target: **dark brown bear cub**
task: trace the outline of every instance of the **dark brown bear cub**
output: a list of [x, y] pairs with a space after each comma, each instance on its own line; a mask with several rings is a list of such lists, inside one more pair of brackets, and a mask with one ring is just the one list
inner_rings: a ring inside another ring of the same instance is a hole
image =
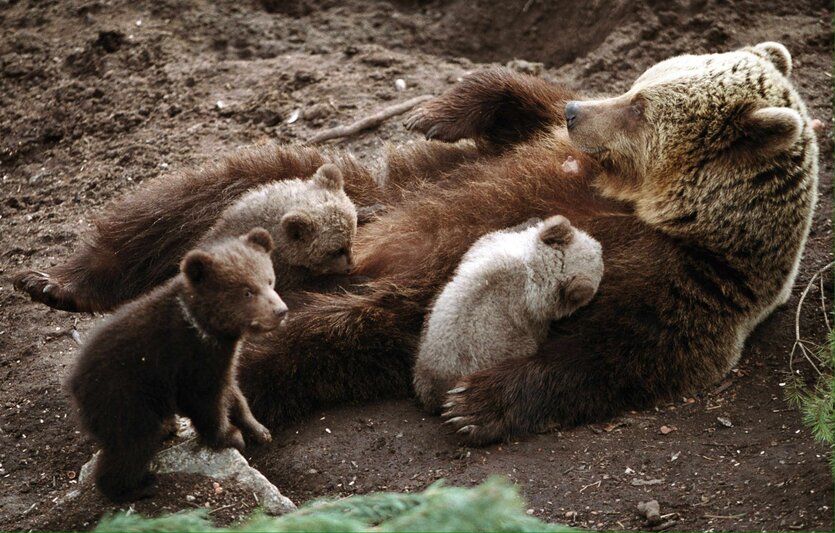
[[243, 237], [228, 239], [208, 247], [190, 251], [181, 262], [179, 275], [152, 292], [118, 309], [113, 316], [94, 330], [82, 350], [68, 383], [69, 388], [78, 406], [82, 423], [102, 448], [95, 475], [97, 487], [112, 501], [127, 501], [153, 495], [153, 476], [148, 470], [148, 465], [161, 441], [163, 421], [178, 413], [189, 417], [203, 442], [213, 448], [234, 447], [242, 450], [244, 443], [242, 432], [260, 443], [271, 441], [270, 432], [254, 418], [236, 380], [236, 349], [238, 341], [246, 331], [267, 330], [277, 325], [288, 309], [273, 288], [275, 278], [270, 258], [273, 242], [268, 232], [258, 227]]

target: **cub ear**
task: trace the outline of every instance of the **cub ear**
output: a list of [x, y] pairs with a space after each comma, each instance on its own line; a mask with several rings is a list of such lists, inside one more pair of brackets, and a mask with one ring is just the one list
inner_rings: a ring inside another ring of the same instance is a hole
[[339, 190], [343, 190], [344, 184], [343, 174], [337, 166], [332, 164], [323, 164], [316, 172], [313, 177], [314, 182], [321, 187], [330, 190], [338, 191]]
[[803, 121], [799, 113], [788, 107], [764, 107], [750, 112], [742, 118], [741, 130], [743, 135], [741, 148], [765, 157], [773, 155], [789, 148], [799, 140], [803, 127]]
[[597, 288], [590, 280], [584, 277], [576, 277], [569, 282], [565, 289], [564, 294], [566, 307], [570, 309], [575, 310], [589, 303], [596, 292]]
[[268, 231], [260, 227], [256, 227], [244, 236], [244, 240], [250, 245], [255, 248], [263, 251], [269, 253], [273, 250], [274, 246], [273, 240]]
[[207, 252], [202, 250], [193, 250], [188, 252], [182, 261], [180, 267], [181, 272], [185, 275], [186, 279], [193, 285], [199, 285], [204, 282], [210, 274], [214, 263], [214, 257]]
[[295, 241], [305, 241], [310, 239], [315, 233], [315, 224], [310, 216], [304, 212], [296, 211], [284, 215], [281, 220], [281, 227], [290, 240]]
[[772, 62], [774, 65], [784, 76], [789, 77], [792, 69], [792, 58], [787, 48], [780, 43], [770, 41], [758, 44], [752, 48], [754, 53]]
[[568, 219], [560, 215], [556, 215], [545, 220], [539, 236], [543, 243], [555, 248], [561, 248], [570, 244], [573, 238], [573, 229]]

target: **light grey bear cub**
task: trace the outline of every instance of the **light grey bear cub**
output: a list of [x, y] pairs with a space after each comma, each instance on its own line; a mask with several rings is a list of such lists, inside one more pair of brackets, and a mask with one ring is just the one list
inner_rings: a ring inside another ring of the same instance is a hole
[[574, 228], [564, 216], [553, 216], [544, 221], [489, 233], [481, 237], [463, 257], [453, 278], [438, 296], [425, 323], [414, 373], [414, 385], [417, 396], [429, 412], [438, 413], [446, 395], [461, 377], [492, 366], [505, 359], [533, 355], [547, 335], [550, 322], [567, 316], [588, 303], [596, 292], [603, 274], [602, 250], [600, 244], [586, 233]]
[[201, 240], [203, 244], [246, 233], [254, 227], [265, 227], [275, 243], [271, 256], [276, 277], [275, 289], [280, 292], [300, 288], [318, 276], [326, 274], [347, 274], [353, 267], [352, 246], [357, 226], [357, 212], [354, 204], [345, 193], [343, 176], [339, 168], [332, 164], [325, 164], [309, 179], [294, 179], [277, 181], [254, 189], [244, 195], [222, 213], [218, 221]]

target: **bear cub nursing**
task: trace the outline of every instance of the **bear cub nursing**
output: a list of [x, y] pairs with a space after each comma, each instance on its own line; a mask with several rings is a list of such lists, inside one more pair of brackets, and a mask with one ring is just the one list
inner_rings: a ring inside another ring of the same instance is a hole
[[244, 236], [227, 239], [187, 253], [180, 264], [180, 274], [148, 294], [119, 308], [110, 318], [94, 329], [81, 351], [67, 385], [78, 407], [82, 424], [103, 449], [95, 471], [96, 485], [112, 501], [126, 501], [149, 496], [153, 493], [153, 476], [148, 470], [148, 465], [162, 439], [162, 424], [176, 413], [188, 416], [202, 441], [211, 448], [244, 447], [242, 432], [259, 443], [270, 442], [270, 432], [254, 418], [236, 380], [236, 351], [239, 339], [245, 332], [269, 330], [278, 325], [287, 308], [273, 288], [275, 278], [269, 255], [273, 248], [272, 239], [266, 230], [257, 227]]
[[600, 244], [586, 233], [574, 228], [564, 216], [553, 216], [544, 221], [489, 233], [480, 238], [463, 257], [453, 278], [440, 293], [425, 323], [414, 373], [415, 392], [427, 410], [438, 414], [447, 393], [461, 377], [492, 366], [502, 360], [533, 355], [546, 336], [550, 322], [567, 316], [588, 303], [596, 292], [603, 274], [602, 250]]
[[348, 274], [353, 267], [352, 246], [357, 226], [357, 212], [355, 206], [345, 193], [343, 175], [333, 163], [320, 166], [311, 179], [294, 179], [278, 181], [257, 188], [245, 194], [222, 213], [218, 222], [202, 239], [202, 243], [210, 243], [228, 237], [242, 234], [254, 227], [264, 227], [269, 231], [276, 246], [271, 255], [276, 277], [276, 291], [285, 291], [300, 288], [318, 276], [329, 274]]

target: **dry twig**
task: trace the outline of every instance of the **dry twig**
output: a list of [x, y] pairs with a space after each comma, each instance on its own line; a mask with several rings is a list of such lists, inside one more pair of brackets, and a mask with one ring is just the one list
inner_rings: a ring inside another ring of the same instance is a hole
[[[795, 326], [796, 338], [790, 354], [790, 359], [789, 363], [790, 371], [794, 374], [793, 363], [795, 352], [799, 348], [804, 357], [809, 363], [818, 375], [823, 375], [814, 362], [809, 350], [805, 344], [811, 344], [814, 348], [814, 343], [801, 339], [800, 326], [800, 317], [803, 304], [808, 293], [818, 277], [821, 277], [824, 272], [832, 268], [835, 262], [830, 262], [815, 273], [810, 280], [801, 295], [796, 309], [795, 320]], [[825, 301], [823, 295], [823, 285], [821, 285], [821, 293], [824, 315], [826, 315]]]
[[431, 95], [422, 95], [385, 108], [371, 115], [346, 126], [338, 126], [321, 132], [313, 136], [310, 140], [310, 144], [315, 144], [337, 138], [350, 136], [367, 129], [377, 127], [390, 118], [405, 113], [421, 103], [435, 97]]

